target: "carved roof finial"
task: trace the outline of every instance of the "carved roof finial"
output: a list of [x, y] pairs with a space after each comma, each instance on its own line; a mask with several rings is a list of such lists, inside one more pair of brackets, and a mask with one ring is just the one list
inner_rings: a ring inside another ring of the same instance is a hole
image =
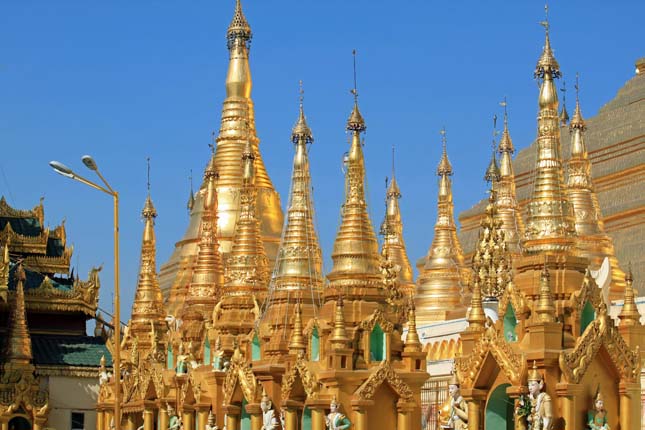
[[348, 120], [346, 130], [356, 132], [358, 133], [366, 131], [366, 125], [364, 120], [359, 110], [358, 103], [358, 98], [356, 64], [356, 52], [355, 48], [352, 52], [353, 56], [353, 68], [354, 86], [350, 92], [354, 95], [354, 104], [353, 109]]

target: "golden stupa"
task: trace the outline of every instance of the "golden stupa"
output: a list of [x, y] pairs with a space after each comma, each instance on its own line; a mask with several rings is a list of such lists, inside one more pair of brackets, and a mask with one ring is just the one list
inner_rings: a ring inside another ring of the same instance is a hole
[[[614, 252], [600, 220], [581, 217], [579, 208], [597, 209], [584, 146], [584, 127], [578, 103], [571, 124], [575, 144], [566, 180], [560, 133], [566, 112], [560, 112], [555, 82], [561, 73], [550, 44], [547, 21], [545, 45], [534, 73], [539, 82], [537, 152], [533, 190], [522, 219], [512, 162], [513, 147], [505, 112], [504, 130], [485, 173], [491, 191], [480, 223], [470, 268], [459, 243], [453, 210], [452, 167], [448, 159], [446, 133], [442, 132], [443, 151], [437, 171], [439, 179], [435, 235], [427, 255], [419, 263], [420, 274], [415, 283], [403, 239], [403, 225], [398, 200], [401, 195], [394, 173], [386, 191], [386, 213], [381, 228], [384, 243], [380, 250], [366, 201], [364, 152], [370, 145], [361, 139], [367, 127], [360, 110], [357, 87], [346, 129], [351, 138], [345, 162], [345, 194], [331, 258], [334, 266], [324, 275], [319, 240], [314, 223], [314, 204], [309, 163], [314, 136], [306, 121], [302, 88], [298, 116], [290, 138], [295, 150], [284, 226], [278, 198], [267, 175], [259, 150], [254, 123], [248, 54], [251, 31], [238, 0], [228, 32], [229, 72], [220, 133], [198, 194], [190, 197], [191, 217], [189, 230], [157, 277], [154, 271], [154, 209], [149, 195], [146, 201], [140, 276], [130, 328], [123, 342], [124, 364], [122, 417], [113, 417], [114, 378], [100, 386], [97, 430], [110, 430], [114, 419], [128, 430], [247, 429], [321, 430], [331, 428], [420, 430], [432, 411], [421, 394], [429, 376], [427, 359], [455, 361], [450, 385], [459, 385], [467, 413], [466, 429], [526, 428], [526, 418], [514, 412], [521, 401], [533, 401], [533, 430], [583, 428], [591, 400], [604, 395], [610, 428], [640, 428], [640, 370], [645, 336], [629, 271], [623, 283], [615, 259], [608, 258], [612, 271], [607, 292], [620, 293], [625, 302], [616, 321], [610, 317], [607, 301], [593, 274], [600, 259]], [[436, 354], [416, 325], [430, 327], [456, 320], [464, 329]], [[538, 383], [549, 408], [540, 409], [528, 392]], [[160, 310], [161, 290], [169, 292]], [[168, 330], [160, 329], [164, 313]]]

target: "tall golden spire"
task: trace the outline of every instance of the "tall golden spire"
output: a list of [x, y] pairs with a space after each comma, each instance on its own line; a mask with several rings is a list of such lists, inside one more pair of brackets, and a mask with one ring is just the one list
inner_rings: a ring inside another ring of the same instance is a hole
[[291, 138], [295, 148], [290, 193], [285, 226], [269, 288], [269, 295], [265, 307], [266, 311], [261, 322], [270, 326], [272, 335], [267, 350], [267, 355], [283, 356], [290, 330], [295, 328], [285, 316], [293, 314], [293, 307], [298, 300], [304, 307], [304, 313], [307, 320], [314, 316], [319, 305], [323, 279], [322, 270], [322, 254], [314, 224], [314, 210], [307, 144], [313, 144], [313, 136], [311, 130], [307, 124], [303, 108], [304, 92], [301, 86], [300, 97], [299, 116], [293, 128]]
[[263, 299], [266, 293], [269, 279], [269, 270], [268, 261], [262, 240], [259, 221], [256, 215], [256, 200], [257, 196], [255, 164], [256, 160], [251, 143], [248, 142], [242, 154], [243, 174], [243, 187], [241, 195], [241, 213], [236, 225], [233, 245], [225, 269], [225, 286], [223, 296], [250, 295], [254, 294]]
[[[261, 236], [264, 242], [268, 258], [273, 262], [276, 255], [283, 224], [283, 215], [279, 197], [268, 175], [259, 150], [259, 141], [255, 126], [254, 104], [251, 98], [252, 82], [249, 61], [249, 50], [252, 33], [239, 0], [236, 3], [233, 18], [227, 32], [227, 44], [229, 52], [229, 63], [226, 78], [226, 96], [222, 108], [220, 129], [216, 141], [215, 166], [219, 176], [217, 184], [218, 201], [217, 218], [218, 225], [217, 235], [223, 259], [231, 252], [236, 222], [241, 212], [240, 196], [243, 185], [243, 174], [240, 159], [248, 143], [255, 159], [255, 179], [257, 214], [260, 225]], [[191, 275], [182, 273], [190, 270], [196, 257], [202, 208], [200, 200], [207, 183], [202, 183], [191, 213], [190, 223], [184, 237], [177, 243], [175, 251], [168, 262], [161, 267], [160, 280], [163, 291], [182, 282]]]
[[314, 211], [307, 145], [313, 143], [313, 136], [305, 118], [302, 97], [301, 99], [298, 119], [293, 128], [291, 139], [295, 146], [291, 184], [291, 191], [287, 213], [287, 218], [283, 235], [276, 260], [275, 273], [271, 283], [272, 289], [277, 290], [301, 291], [304, 297], [315, 296], [317, 303], [322, 287], [322, 256], [317, 234], [314, 225]]
[[496, 185], [497, 197], [497, 208], [498, 212], [497, 216], [502, 222], [501, 228], [504, 232], [504, 237], [509, 252], [514, 256], [519, 256], [521, 253], [521, 240], [524, 236], [524, 224], [517, 201], [516, 194], [516, 186], [514, 172], [512, 162], [512, 155], [514, 152], [514, 148], [508, 127], [507, 103], [506, 99], [501, 103], [504, 108], [504, 127], [498, 147], [498, 152], [500, 155], [500, 178]]
[[639, 325], [641, 316], [638, 310], [638, 308], [635, 302], [635, 297], [634, 290], [632, 285], [633, 281], [633, 277], [630, 264], [629, 270], [625, 277], [626, 284], [624, 296], [624, 302], [622, 310], [618, 317], [620, 320], [620, 326], [630, 326]]
[[156, 240], [154, 226], [157, 213], [152, 201], [150, 193], [149, 164], [148, 165], [148, 192], [142, 212], [144, 222], [138, 282], [132, 309], [131, 318], [130, 332], [138, 338], [141, 346], [147, 347], [151, 345], [152, 340], [147, 337], [150, 332], [150, 325], [151, 321], [159, 330], [164, 324], [165, 313], [163, 306], [163, 300], [156, 273]]
[[537, 147], [538, 154], [532, 195], [527, 206], [527, 222], [524, 248], [530, 253], [549, 251], [565, 251], [571, 248], [574, 243], [576, 234], [572, 208], [567, 198], [563, 174], [558, 109], [558, 98], [554, 80], [562, 75], [551, 48], [549, 36], [549, 20], [542, 22], [545, 28], [545, 46], [536, 66], [535, 77], [541, 80], [539, 103]]
[[385, 217], [381, 225], [380, 232], [383, 237], [382, 254], [387, 256], [394, 264], [400, 268], [397, 274], [397, 279], [400, 290], [404, 296], [409, 296], [414, 294], [415, 288], [412, 269], [406, 250], [403, 234], [403, 226], [399, 202], [401, 195], [399, 187], [396, 180], [394, 165], [394, 146], [392, 149], [392, 177], [386, 191], [386, 208]]
[[619, 267], [615, 254], [612, 240], [605, 232], [600, 208], [591, 175], [591, 163], [588, 157], [584, 136], [586, 126], [580, 110], [578, 76], [576, 76], [576, 105], [574, 114], [570, 124], [571, 142], [571, 157], [568, 163], [567, 171], [568, 175], [567, 188], [568, 197], [574, 209], [575, 221], [575, 226], [578, 237], [576, 244], [582, 256], [588, 258], [592, 269], [599, 270], [605, 258], [608, 258], [611, 269], [610, 299], [615, 300], [621, 298], [625, 285], [625, 274]]
[[16, 286], [14, 304], [12, 310], [9, 332], [7, 338], [8, 344], [6, 356], [6, 362], [12, 365], [28, 365], [32, 359], [32, 348], [30, 335], [27, 327], [25, 303], [24, 290], [24, 283], [26, 279], [26, 275], [21, 262], [19, 262], [15, 270], [14, 274], [16, 281]]
[[454, 172], [448, 158], [446, 146], [446, 134], [444, 128], [441, 132], [443, 149], [441, 159], [437, 169], [439, 180], [437, 215], [437, 220], [435, 224], [435, 234], [417, 283], [416, 307], [419, 311], [417, 316], [419, 321], [424, 322], [465, 316], [466, 309], [462, 302], [463, 273], [464, 261], [463, 253], [457, 237], [454, 216], [451, 182], [450, 177]]
[[365, 168], [360, 134], [366, 130], [366, 125], [358, 106], [358, 93], [355, 85], [352, 91], [354, 95], [354, 106], [347, 123], [346, 129], [352, 134], [351, 146], [347, 155], [346, 174], [346, 195], [342, 210], [342, 220], [335, 241], [332, 256], [333, 268], [327, 276], [330, 282], [326, 292], [331, 297], [341, 294], [350, 299], [380, 301], [383, 295], [378, 245], [373, 227], [367, 212], [367, 205], [365, 195]]
[[188, 325], [188, 321], [200, 321], [210, 318], [213, 309], [218, 300], [223, 282], [223, 272], [221, 256], [217, 236], [217, 212], [218, 202], [217, 183], [218, 175], [215, 162], [215, 156], [213, 153], [204, 174], [205, 189], [201, 201], [202, 206], [197, 256], [182, 313], [185, 324]]

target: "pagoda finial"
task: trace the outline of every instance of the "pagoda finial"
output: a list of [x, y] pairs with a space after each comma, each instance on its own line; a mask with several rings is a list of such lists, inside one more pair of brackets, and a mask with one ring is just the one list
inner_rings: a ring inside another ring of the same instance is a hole
[[236, 0], [234, 15], [227, 31], [227, 37], [230, 49], [237, 39], [246, 44], [252, 37], [251, 29], [242, 10], [241, 0]]
[[559, 65], [555, 58], [551, 47], [549, 35], [550, 27], [548, 16], [548, 4], [545, 4], [545, 20], [539, 23], [545, 28], [545, 44], [541, 55], [537, 63], [535, 72], [534, 74], [536, 78], [545, 78], [545, 75], [549, 75], [551, 79], [560, 77], [561, 75], [559, 68]]
[[[508, 113], [507, 108], [508, 104], [506, 95], [503, 100], [500, 104], [504, 109], [504, 128], [502, 132], [502, 136], [499, 143], [498, 151], [500, 154], [507, 151], [510, 155], [514, 153], [514, 148], [510, 134], [508, 128]], [[500, 174], [504, 175], [503, 170]], [[511, 168], [512, 170], [512, 163]]]
[[26, 280], [26, 274], [22, 264], [22, 260], [19, 260], [14, 273], [16, 284], [14, 303], [12, 308], [10, 326], [7, 338], [7, 344], [6, 362], [15, 365], [26, 365], [30, 363], [32, 359], [32, 349], [31, 340], [27, 326], [24, 290], [24, 283]]
[[350, 92], [354, 95], [354, 106], [347, 123], [347, 130], [356, 133], [364, 132], [366, 129], [366, 125], [364, 120], [359, 110], [358, 103], [358, 96], [356, 70], [356, 51], [355, 48], [352, 52], [353, 56], [353, 68], [354, 86]]
[[[583, 133], [586, 129], [586, 125], [581, 113], [579, 98], [579, 73], [576, 73], [576, 81], [575, 85], [576, 97], [576, 104], [573, 119], [571, 120], [570, 127], [571, 130], [578, 129]], [[579, 145], [573, 145], [571, 151], [572, 151], [571, 156], [581, 156], [584, 154], [586, 158], [586, 149], [581, 139], [577, 142], [573, 142], [574, 144], [577, 143]]]
[[187, 208], [189, 213], [191, 212], [194, 206], [195, 202], [193, 187], [193, 180], [192, 169], [190, 169], [189, 176], [189, 186], [190, 188], [189, 193], [189, 197], [187, 203]]
[[621, 326], [629, 326], [640, 325], [640, 320], [641, 316], [638, 310], [638, 308], [635, 302], [635, 296], [633, 286], [633, 277], [631, 263], [630, 261], [628, 268], [628, 270], [625, 276], [625, 280], [626, 284], [624, 296], [624, 302], [622, 310], [619, 316]]
[[564, 79], [563, 78], [562, 87], [560, 90], [562, 93], [562, 108], [559, 115], [560, 123], [561, 126], [564, 127], [568, 124], [569, 119], [569, 115], [566, 108], [566, 83]]
[[447, 132], [444, 126], [440, 132], [442, 144], [442, 155], [439, 163], [437, 169], [437, 176], [452, 176], [453, 173], [452, 166], [448, 158], [447, 151]]
[[404, 351], [409, 352], [417, 352], [421, 351], [422, 345], [417, 331], [416, 324], [416, 314], [414, 302], [410, 294], [408, 316], [408, 331], [406, 335], [405, 342]]
[[303, 331], [303, 326], [301, 306], [300, 302], [297, 302], [295, 308], [295, 314], [293, 326], [293, 330], [291, 334], [289, 345], [289, 351], [293, 353], [298, 354], [306, 351], [306, 345], [304, 336]]
[[495, 183], [499, 181], [500, 177], [500, 170], [498, 166], [495, 151], [496, 153], [496, 137], [498, 133], [496, 129], [497, 115], [493, 115], [493, 127], [492, 150], [491, 159], [487, 169], [484, 176], [485, 181], [489, 183], [492, 189]]
[[467, 331], [471, 332], [476, 331], [483, 331], [485, 327], [486, 317], [483, 307], [482, 300], [481, 280], [479, 277], [475, 277], [472, 288], [472, 293], [470, 307], [466, 319], [469, 325], [468, 326]]
[[313, 143], [313, 136], [311, 130], [307, 124], [303, 106], [304, 98], [304, 92], [302, 80], [299, 80], [299, 114], [298, 119], [293, 128], [292, 131], [291, 139], [293, 143], [298, 143], [298, 141], [302, 139], [305, 143], [309, 144]]
[[537, 303], [535, 311], [537, 316], [538, 321], [546, 323], [555, 321], [555, 314], [556, 310], [550, 286], [550, 275], [547, 266], [547, 257], [545, 253], [544, 258], [543, 270], [540, 277], [540, 283]]
[[345, 321], [343, 309], [343, 300], [342, 295], [339, 295], [337, 300], [335, 313], [334, 320], [334, 326], [332, 334], [330, 340], [333, 349], [346, 348], [349, 341], [346, 330], [345, 325]]

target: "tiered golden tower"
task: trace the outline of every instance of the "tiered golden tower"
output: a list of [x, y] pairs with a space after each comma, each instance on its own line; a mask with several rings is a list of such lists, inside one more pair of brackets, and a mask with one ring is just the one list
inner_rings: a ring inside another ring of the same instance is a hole
[[[567, 171], [568, 175], [567, 186], [568, 197], [573, 206], [575, 217], [575, 227], [578, 238], [576, 244], [580, 254], [590, 260], [590, 266], [593, 270], [609, 272], [600, 274], [605, 279], [606, 285], [600, 285], [606, 290], [606, 296], [611, 300], [616, 300], [622, 297], [625, 286], [625, 274], [618, 265], [612, 241], [605, 232], [602, 216], [591, 176], [591, 164], [588, 157], [584, 136], [586, 125], [582, 116], [578, 94], [576, 94], [576, 105], [573, 117], [570, 122], [571, 142], [570, 158], [568, 162]], [[578, 83], [576, 83], [576, 91], [578, 91]]]
[[[241, 3], [237, 1], [234, 15], [227, 32], [227, 44], [229, 52], [229, 61], [225, 84], [226, 88], [226, 97], [223, 103], [220, 126], [215, 154], [215, 169], [219, 176], [217, 182], [218, 205], [216, 214], [217, 220], [216, 232], [221, 253], [224, 259], [231, 251], [236, 223], [241, 211], [241, 195], [243, 187], [241, 157], [248, 142], [255, 158], [255, 171], [256, 202], [259, 218], [261, 233], [269, 260], [273, 265], [281, 235], [283, 219], [279, 196], [272, 184], [259, 151], [259, 139], [256, 132], [254, 106], [251, 98], [252, 82], [249, 61], [250, 42], [252, 33], [241, 7]], [[201, 216], [203, 209], [202, 200], [207, 183], [203, 182], [193, 201], [189, 225], [183, 238], [176, 245], [175, 250], [169, 260], [160, 268], [160, 282], [163, 293], [167, 295], [172, 288], [189, 283], [198, 248]]]
[[[561, 74], [550, 45], [547, 22], [546, 42], [535, 73], [540, 82], [537, 159], [533, 194], [527, 208], [526, 230], [519, 212], [512, 161], [513, 148], [506, 113], [500, 145], [495, 147], [485, 177], [492, 184], [471, 269], [466, 267], [457, 235], [453, 211], [452, 168], [447, 153], [444, 130], [442, 156], [438, 168], [438, 210], [434, 237], [415, 287], [403, 237], [399, 188], [393, 172], [386, 194], [386, 213], [381, 228], [384, 240], [381, 252], [367, 211], [363, 133], [366, 129], [354, 84], [354, 102], [346, 127], [351, 139], [345, 161], [345, 194], [332, 254], [333, 267], [324, 279], [319, 241], [316, 233], [308, 148], [314, 137], [307, 123], [301, 94], [298, 118], [290, 136], [295, 151], [286, 221], [280, 237], [282, 217], [277, 198], [260, 157], [254, 124], [248, 54], [251, 31], [238, 1], [227, 35], [230, 60], [220, 134], [197, 197], [191, 196], [191, 227], [160, 276], [173, 280], [167, 308], [168, 332], [160, 334], [159, 290], [154, 271], [154, 208], [149, 196], [144, 209], [145, 225], [141, 272], [132, 323], [126, 341], [126, 373], [123, 378], [123, 418], [128, 430], [153, 430], [156, 415], [159, 429], [249, 429], [323, 430], [338, 422], [359, 430], [377, 429], [421, 430], [421, 389], [428, 378], [426, 356], [416, 325], [452, 319], [468, 327], [460, 334], [451, 384], [459, 384], [467, 405], [467, 429], [521, 428], [525, 421], [508, 411], [507, 404], [535, 401], [526, 397], [528, 380], [545, 382], [550, 404], [551, 430], [584, 426], [584, 415], [601, 379], [607, 409], [620, 412], [609, 416], [611, 427], [632, 428], [639, 423], [640, 355], [637, 346], [645, 343], [645, 333], [634, 298], [631, 276], [627, 278], [620, 326], [611, 319], [584, 250], [577, 207], [594, 207], [593, 188], [575, 188], [589, 168], [584, 156], [582, 120], [578, 105], [571, 126], [575, 135], [568, 187], [565, 183], [561, 150], [559, 104], [554, 82]], [[110, 430], [111, 383], [102, 384], [99, 405], [99, 430]], [[141, 321], [149, 308], [150, 331]], [[601, 223], [588, 228], [601, 235]]]
[[447, 155], [445, 131], [442, 131], [443, 149], [441, 159], [436, 171], [439, 177], [437, 218], [434, 229], [435, 233], [432, 243], [422, 266], [419, 266], [419, 276], [417, 282], [417, 290], [415, 301], [418, 312], [417, 318], [420, 323], [458, 318], [465, 316], [466, 310], [464, 299], [466, 284], [463, 253], [457, 236], [454, 218], [454, 212], [451, 177], [454, 171]]

